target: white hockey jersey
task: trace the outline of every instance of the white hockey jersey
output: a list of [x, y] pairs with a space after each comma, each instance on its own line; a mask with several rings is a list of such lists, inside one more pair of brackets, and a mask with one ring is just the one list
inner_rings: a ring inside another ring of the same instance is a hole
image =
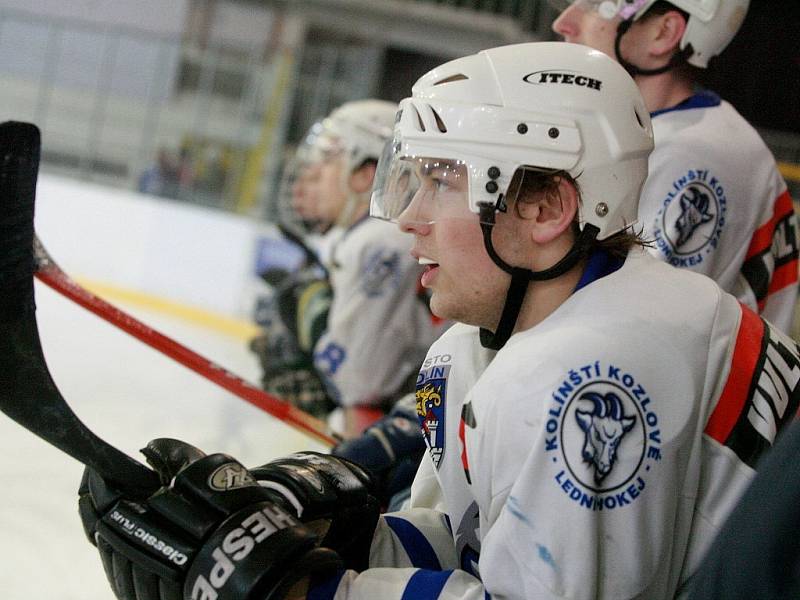
[[330, 394], [341, 406], [376, 405], [400, 391], [403, 384], [418, 370], [427, 349], [440, 332], [433, 324], [430, 311], [417, 292], [421, 267], [410, 254], [413, 237], [403, 234], [394, 224], [365, 217], [341, 235], [332, 248], [328, 267], [333, 296], [326, 331], [314, 347], [314, 366], [325, 378]]
[[655, 241], [654, 255], [671, 264], [710, 276], [722, 287], [785, 332], [790, 332], [798, 293], [798, 229], [792, 201], [772, 155], [752, 126], [729, 104], [711, 92], [700, 92], [677, 107], [653, 113], [655, 148], [649, 159], [649, 175], [641, 194], [639, 216], [646, 237]]
[[369, 568], [360, 574], [349, 571], [312, 590], [308, 599], [556, 599], [673, 599], [692, 573], [725, 517], [752, 478], [755, 461], [772, 443], [780, 427], [794, 416], [800, 402], [800, 359], [796, 344], [707, 278], [672, 268], [636, 250], [621, 268], [582, 287], [542, 323], [514, 335], [492, 360], [478, 345], [478, 329], [455, 324], [431, 347], [417, 382], [417, 406], [430, 452], [412, 487], [412, 510], [383, 516], [374, 536]]

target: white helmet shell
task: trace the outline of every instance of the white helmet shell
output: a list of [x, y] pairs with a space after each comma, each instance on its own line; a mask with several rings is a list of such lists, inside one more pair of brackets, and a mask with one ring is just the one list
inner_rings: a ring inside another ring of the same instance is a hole
[[323, 131], [318, 138], [320, 142], [337, 145], [346, 152], [348, 172], [357, 168], [366, 160], [372, 159], [377, 161], [387, 140], [391, 138], [396, 113], [398, 108], [397, 104], [381, 100], [369, 99], [348, 102], [335, 109], [322, 123]]
[[[653, 134], [649, 115], [636, 84], [618, 63], [606, 55], [585, 46], [561, 42], [540, 42], [504, 46], [446, 63], [421, 77], [413, 87], [411, 98], [403, 99], [391, 151], [398, 157], [430, 157], [462, 161], [468, 168], [470, 209], [478, 214], [482, 205], [497, 205], [499, 194], [505, 192], [517, 168], [566, 170], [580, 184], [582, 199], [580, 226], [590, 222], [599, 229], [598, 239], [605, 239], [636, 222], [639, 194], [647, 173], [647, 159], [653, 147]], [[380, 163], [373, 200], [373, 214], [381, 217], [381, 170], [389, 168], [387, 154]]]
[[[681, 50], [691, 45], [693, 52], [687, 61], [692, 65], [702, 68], [706, 68], [710, 59], [720, 54], [728, 45], [741, 27], [750, 4], [750, 0], [669, 0], [670, 4], [687, 12], [689, 16], [686, 29], [680, 44]], [[616, 13], [625, 18], [639, 19], [657, 0], [616, 0]], [[612, 0], [607, 0], [601, 4], [613, 4]]]

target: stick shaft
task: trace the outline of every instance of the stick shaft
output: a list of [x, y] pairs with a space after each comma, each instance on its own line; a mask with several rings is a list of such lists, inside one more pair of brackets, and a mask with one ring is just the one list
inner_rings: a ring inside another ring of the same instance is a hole
[[40, 261], [35, 276], [46, 285], [108, 322], [241, 398], [260, 408], [272, 416], [302, 431], [329, 446], [335, 446], [337, 441], [329, 432], [324, 422], [261, 390], [214, 362], [148, 326], [130, 315], [93, 294], [78, 284], [67, 275], [52, 261]]

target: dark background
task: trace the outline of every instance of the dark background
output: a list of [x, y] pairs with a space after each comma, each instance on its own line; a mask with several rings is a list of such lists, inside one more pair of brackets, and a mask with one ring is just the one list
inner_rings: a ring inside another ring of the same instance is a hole
[[[800, 0], [751, 0], [747, 16], [738, 34], [723, 53], [711, 61], [708, 69], [702, 71], [702, 84], [718, 93], [732, 104], [755, 126], [780, 131], [800, 133]], [[443, 62], [442, 58], [406, 50], [390, 48], [386, 51], [383, 78], [377, 91], [382, 98], [397, 101], [409, 95], [411, 87], [418, 77]]]
[[704, 83], [734, 105], [753, 125], [764, 128], [800, 133], [800, 0], [751, 0], [748, 14], [738, 34], [724, 52], [711, 63], [703, 79]]

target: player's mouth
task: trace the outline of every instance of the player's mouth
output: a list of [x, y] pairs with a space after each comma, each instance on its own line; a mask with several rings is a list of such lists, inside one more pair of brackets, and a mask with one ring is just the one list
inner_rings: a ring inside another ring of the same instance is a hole
[[438, 272], [439, 264], [434, 261], [433, 260], [423, 256], [419, 256], [418, 259], [419, 264], [424, 265], [425, 269], [421, 277], [420, 282], [423, 287], [429, 287]]

